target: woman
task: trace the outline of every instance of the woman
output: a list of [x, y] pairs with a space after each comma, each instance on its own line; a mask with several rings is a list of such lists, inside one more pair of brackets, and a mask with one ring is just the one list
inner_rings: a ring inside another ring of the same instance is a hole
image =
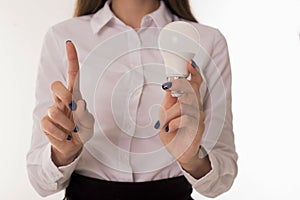
[[[66, 188], [66, 199], [191, 199], [192, 187], [205, 196], [214, 197], [223, 193], [230, 188], [237, 174], [237, 155], [235, 150], [232, 126], [231, 99], [231, 74], [226, 41], [218, 30], [198, 23], [191, 13], [188, 0], [147, 0], [93, 0], [89, 1], [78, 0], [74, 18], [51, 27], [45, 37], [37, 78], [36, 99], [32, 143], [27, 158], [28, 173], [32, 185], [41, 196], [48, 196]], [[186, 63], [191, 78], [174, 80], [164, 83], [165, 79], [163, 61], [156, 45], [160, 28], [171, 22], [181, 20], [189, 22], [198, 30], [201, 38], [201, 53], [195, 56], [194, 61]], [[103, 84], [93, 95], [95, 102], [91, 104], [85, 91], [90, 89], [79, 87], [79, 81], [90, 83], [94, 76], [101, 77], [96, 84]], [[104, 68], [105, 58], [111, 54], [118, 54], [124, 48], [126, 53], [119, 57]], [[171, 91], [183, 90], [183, 95], [177, 98], [172, 96]], [[162, 105], [150, 116], [158, 102]], [[154, 83], [160, 82], [162, 89], [157, 87]], [[152, 124], [153, 117], [159, 120]], [[92, 52], [98, 52], [94, 58]], [[92, 58], [100, 59], [94, 62]]]

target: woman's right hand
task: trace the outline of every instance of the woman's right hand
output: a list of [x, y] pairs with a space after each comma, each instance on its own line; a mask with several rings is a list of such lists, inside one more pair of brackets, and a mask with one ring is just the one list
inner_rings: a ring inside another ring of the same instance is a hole
[[[81, 99], [81, 94], [79, 90], [79, 64], [76, 49], [71, 41], [66, 41], [66, 49], [68, 64], [68, 85], [67, 89], [61, 82], [57, 81], [51, 84], [51, 89], [54, 99], [54, 104], [48, 108], [47, 113], [41, 121], [41, 127], [51, 144], [52, 160], [56, 166], [64, 166], [70, 164], [80, 153], [85, 142], [89, 140], [93, 136], [94, 118], [92, 114], [86, 109], [86, 102]], [[77, 96], [78, 101], [72, 100], [74, 96]]]

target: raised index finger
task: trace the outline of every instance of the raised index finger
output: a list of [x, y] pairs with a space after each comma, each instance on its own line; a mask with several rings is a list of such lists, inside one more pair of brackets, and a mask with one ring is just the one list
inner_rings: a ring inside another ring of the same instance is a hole
[[[71, 93], [73, 92], [74, 88], [79, 89], [78, 86], [79, 86], [79, 63], [76, 49], [73, 43], [69, 40], [66, 43], [66, 50], [68, 65], [68, 78], [67, 76], [68, 82], [68, 88]], [[77, 78], [78, 80], [76, 80]]]

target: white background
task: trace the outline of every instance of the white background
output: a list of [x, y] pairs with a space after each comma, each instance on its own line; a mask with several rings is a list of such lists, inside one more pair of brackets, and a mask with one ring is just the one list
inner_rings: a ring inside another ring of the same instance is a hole
[[[295, 200], [300, 199], [299, 189], [300, 185], [299, 127], [300, 121], [300, 88], [300, 42], [299, 38], [300, 26], [300, 0], [253, 0], [249, 1], [241, 0], [191, 0], [193, 9], [200, 22], [220, 29], [227, 39], [231, 58], [233, 81], [233, 101], [234, 129], [239, 160], [239, 174], [231, 190], [217, 198], [224, 200], [240, 200], [265, 199], [280, 200], [284, 199]], [[71, 17], [75, 0], [38, 0], [14, 1], [0, 0], [0, 90], [1, 94], [0, 103], [0, 199], [11, 200], [23, 199], [34, 200], [42, 199], [35, 192], [29, 183], [26, 172], [25, 156], [29, 148], [32, 122], [32, 112], [34, 101], [35, 78], [42, 40], [47, 29], [52, 25]], [[61, 199], [62, 193], [46, 198], [50, 200]], [[195, 193], [195, 199], [207, 199]]]

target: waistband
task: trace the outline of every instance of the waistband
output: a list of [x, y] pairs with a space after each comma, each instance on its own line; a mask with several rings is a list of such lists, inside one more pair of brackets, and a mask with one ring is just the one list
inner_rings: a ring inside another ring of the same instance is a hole
[[180, 176], [171, 178], [152, 181], [140, 182], [123, 182], [109, 181], [97, 179], [80, 175], [76, 173], [73, 173], [68, 188], [67, 186], [65, 198], [67, 200], [133, 200], [137, 199], [150, 200], [168, 199], [177, 200], [192, 200], [191, 195], [192, 191], [192, 187], [189, 183], [184, 176]]

